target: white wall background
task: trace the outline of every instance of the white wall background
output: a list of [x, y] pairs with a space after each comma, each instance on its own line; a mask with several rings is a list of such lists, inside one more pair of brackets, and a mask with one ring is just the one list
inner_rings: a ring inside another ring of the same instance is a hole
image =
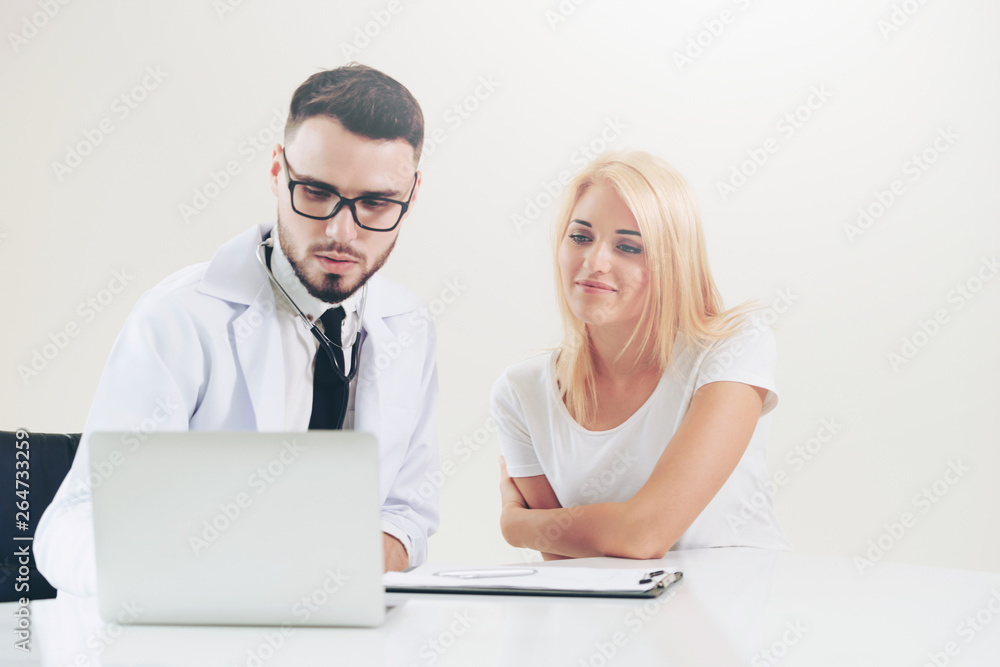
[[[700, 196], [715, 275], [729, 305], [754, 297], [767, 305], [784, 294], [792, 305], [777, 317], [779, 404], [770, 441], [771, 471], [787, 473], [774, 498], [788, 537], [800, 551], [855, 557], [882, 536], [884, 560], [1000, 571], [998, 444], [1000, 284], [995, 263], [1000, 246], [997, 221], [1000, 96], [1000, 6], [987, 0], [918, 3], [913, 0], [651, 2], [606, 0], [482, 3], [435, 0], [165, 2], [6, 0], [1, 11], [0, 268], [3, 280], [0, 427], [79, 431], [103, 363], [130, 308], [144, 291], [180, 267], [207, 260], [224, 240], [275, 215], [266, 180], [272, 115], [284, 115], [292, 90], [311, 73], [355, 59], [382, 69], [408, 86], [423, 105], [429, 132], [422, 196], [385, 271], [433, 302], [457, 288], [458, 298], [438, 311], [441, 454], [455, 466], [443, 485], [443, 529], [431, 541], [431, 559], [507, 562], [529, 557], [505, 545], [498, 530], [497, 443], [487, 415], [489, 389], [504, 366], [559, 340], [550, 257], [549, 186], [611, 122], [625, 125], [610, 146], [642, 148], [662, 156], [686, 174]], [[769, 140], [772, 151], [740, 188], [723, 198], [718, 186]], [[866, 229], [847, 229], [897, 179], [895, 200]], [[67, 173], [54, 167], [79, 143], [98, 143]], [[239, 171], [225, 187], [212, 189], [212, 175], [232, 160]], [[180, 206], [194, 206], [195, 191], [212, 196], [204, 209], [185, 222]], [[789, 457], [820, 434], [827, 440], [808, 461]], [[898, 539], [885, 532], [906, 511], [915, 521]], [[969, 468], [953, 485], [942, 480], [953, 461]], [[132, 278], [117, 295], [107, 289], [117, 270]], [[704, 44], [688, 64], [676, 62], [693, 41]], [[528, 225], [516, 222], [532, 202], [542, 210]], [[935, 161], [922, 171], [911, 160], [925, 151]], [[829, 92], [828, 99], [803, 108], [816, 88]], [[148, 67], [163, 73], [140, 90]], [[838, 424], [832, 439], [821, 428], [825, 419]], [[267, 149], [257, 150], [247, 138], [258, 135]], [[794, 129], [782, 117], [797, 113]]]

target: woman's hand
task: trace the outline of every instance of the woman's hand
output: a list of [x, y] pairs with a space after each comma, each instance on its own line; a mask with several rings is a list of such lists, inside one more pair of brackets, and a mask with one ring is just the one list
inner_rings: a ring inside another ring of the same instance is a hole
[[507, 472], [505, 460], [503, 456], [499, 458], [500, 470], [500, 492], [502, 505], [500, 523], [501, 531], [508, 543], [514, 544], [511, 530], [517, 519], [517, 513], [526, 511], [527, 504], [523, 496]]
[[502, 505], [502, 512], [510, 506], [518, 506], [524, 509], [528, 507], [527, 502], [507, 472], [505, 458], [499, 456], [500, 474], [500, 490]]
[[[544, 475], [524, 478], [519, 478], [529, 494], [533, 498], [531, 506], [519, 487], [508, 474], [506, 468], [505, 459], [502, 455], [499, 459], [501, 477], [500, 482], [500, 488], [502, 504], [501, 525], [501, 530], [508, 542], [514, 545], [511, 534], [506, 531], [519, 519], [523, 519], [527, 516], [521, 509], [529, 509], [533, 507], [543, 509], [561, 508], [561, 506], [552, 489]], [[560, 560], [568, 557], [541, 551], [544, 560]]]

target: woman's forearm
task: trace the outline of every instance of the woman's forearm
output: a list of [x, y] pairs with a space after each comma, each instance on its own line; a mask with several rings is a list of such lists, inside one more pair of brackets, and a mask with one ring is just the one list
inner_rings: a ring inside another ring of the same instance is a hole
[[587, 514], [582, 507], [547, 509], [529, 509], [521, 507], [511, 506], [504, 509], [501, 521], [502, 532], [506, 540], [514, 546], [533, 549], [544, 553], [572, 557], [582, 557], [602, 555], [591, 543], [592, 537], [585, 523]]
[[661, 558], [681, 537], [716, 495], [737, 466], [754, 432], [766, 394], [765, 389], [737, 382], [718, 382], [705, 385], [696, 392], [685, 417], [642, 488], [626, 502], [602, 503], [570, 508], [533, 510], [512, 503], [508, 522], [509, 540], [514, 544], [570, 557], [611, 556], [638, 559]]
[[538, 550], [544, 554], [574, 558], [604, 556], [637, 559], [660, 559], [676, 538], [671, 539], [663, 535], [662, 516], [655, 522], [647, 520], [645, 512], [633, 502], [619, 503], [603, 503], [567, 508], [536, 510], [512, 505], [502, 511], [501, 526], [505, 539], [514, 546]]
[[671, 505], [656, 494], [641, 492], [626, 502], [616, 503], [611, 502], [565, 508], [559, 507], [557, 499], [543, 476], [518, 479], [536, 506], [533, 510], [516, 482], [507, 475], [505, 462], [501, 456], [501, 480], [500, 487], [502, 503], [501, 528], [505, 540], [512, 546], [537, 550], [548, 560], [564, 557], [583, 557], [608, 556], [638, 559], [660, 558], [686, 528], [678, 523], [676, 513], [664, 514], [663, 507]]
[[566, 508], [533, 510], [512, 504], [504, 508], [501, 520], [501, 526], [505, 539], [514, 546], [534, 549], [546, 553], [569, 557], [614, 556], [632, 558], [659, 557], [649, 555], [631, 532], [626, 503], [601, 503], [590, 505]]

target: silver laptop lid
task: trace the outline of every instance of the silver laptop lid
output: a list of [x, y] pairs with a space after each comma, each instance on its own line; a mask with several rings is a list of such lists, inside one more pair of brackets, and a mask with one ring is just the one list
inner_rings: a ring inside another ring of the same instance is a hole
[[384, 619], [383, 556], [378, 485], [378, 450], [373, 435], [349, 431], [313, 431], [293, 433], [205, 432], [152, 433], [136, 448], [123, 445], [122, 433], [94, 433], [89, 440], [91, 466], [111, 461], [115, 472], [93, 489], [93, 498], [99, 609], [103, 618], [121, 620], [123, 607], [137, 611], [126, 615], [133, 623], [374, 626]]

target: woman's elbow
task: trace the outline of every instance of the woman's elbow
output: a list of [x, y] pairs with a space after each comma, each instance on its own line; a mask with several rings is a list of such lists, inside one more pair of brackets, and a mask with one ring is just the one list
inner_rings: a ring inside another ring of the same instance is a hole
[[500, 524], [501, 533], [505, 541], [510, 545], [515, 547], [519, 546], [514, 542], [513, 534], [513, 530], [509, 523], [501, 519]]
[[655, 535], [647, 538], [646, 542], [639, 546], [635, 558], [644, 560], [659, 559], [663, 558], [677, 540], [660, 535]]
[[625, 541], [615, 553], [608, 553], [609, 556], [639, 560], [650, 560], [663, 558], [674, 542], [650, 536], [637, 535], [633, 538]]
[[521, 531], [518, 525], [518, 518], [513, 511], [504, 510], [501, 515], [500, 524], [501, 533], [507, 543], [514, 547], [520, 548], [524, 546], [520, 537]]
[[625, 514], [624, 519], [620, 524], [623, 529], [617, 545], [612, 545], [618, 553], [609, 553], [608, 555], [639, 560], [658, 559], [662, 558], [674, 544], [678, 538], [671, 526], [667, 525], [661, 513], [647, 513], [640, 508], [624, 503]]

